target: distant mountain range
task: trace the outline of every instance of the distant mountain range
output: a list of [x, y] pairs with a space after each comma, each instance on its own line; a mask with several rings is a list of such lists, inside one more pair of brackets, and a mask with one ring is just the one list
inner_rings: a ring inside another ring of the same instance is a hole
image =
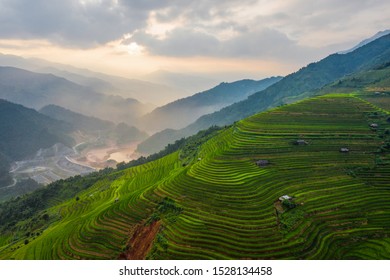
[[293, 102], [314, 95], [316, 90], [320, 89], [326, 85], [346, 76], [390, 61], [390, 34], [381, 37], [351, 52], [344, 54], [333, 54], [325, 58], [318, 62], [309, 64], [298, 71], [287, 76], [278, 82], [263, 90], [251, 95], [246, 99], [226, 107], [216, 112], [201, 117], [191, 124], [184, 128], [174, 131], [170, 129], [157, 133], [153, 135], [138, 146], [139, 151], [145, 153], [153, 153], [159, 151], [169, 143], [173, 143], [175, 140], [192, 135], [198, 131], [214, 125], [222, 126], [231, 124], [235, 121], [239, 120], [259, 112], [281, 105]]
[[0, 67], [0, 98], [38, 110], [47, 105], [52, 104], [58, 105], [79, 113], [90, 115], [115, 122], [123, 122], [130, 123], [138, 117], [146, 113], [151, 108], [136, 100], [129, 98], [125, 99], [119, 96], [109, 96], [95, 91], [90, 88], [76, 84], [65, 79], [51, 74], [42, 74], [12, 67]]
[[[97, 92], [107, 95], [117, 95], [125, 98], [136, 99], [143, 103], [155, 106], [160, 106], [175, 100], [189, 95], [191, 91], [185, 91], [168, 83], [164, 84], [136, 79], [131, 79], [115, 76], [78, 68], [68, 65], [50, 62], [45, 60], [33, 58], [27, 58], [11, 55], [0, 54], [0, 65], [5, 66], [9, 66], [23, 69], [38, 73], [51, 74], [64, 78], [70, 81], [89, 88]], [[154, 80], [149, 77], [149, 80]]]
[[258, 81], [250, 80], [243, 80], [230, 83], [222, 83], [213, 88], [182, 99], [177, 100], [164, 106], [157, 108], [140, 119], [140, 127], [143, 127], [149, 131], [160, 131], [166, 128], [177, 129], [185, 127], [203, 115], [215, 112], [229, 105], [244, 99], [256, 92], [264, 89], [280, 80], [283, 77], [273, 77]]
[[390, 34], [390, 30], [385, 30], [377, 33], [373, 36], [364, 40], [352, 48], [348, 50], [339, 52], [337, 53], [341, 54], [345, 54], [353, 51], [371, 42], [376, 40], [377, 39], [386, 35]]

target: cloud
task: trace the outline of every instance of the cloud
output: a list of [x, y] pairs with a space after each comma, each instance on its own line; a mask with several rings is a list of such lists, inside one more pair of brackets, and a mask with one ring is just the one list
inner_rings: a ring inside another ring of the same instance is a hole
[[136, 42], [146, 47], [147, 51], [154, 55], [158, 55], [176, 57], [185, 57], [208, 56], [224, 58], [241, 58], [248, 59], [254, 57], [258, 59], [272, 59], [283, 60], [291, 62], [299, 61], [303, 55], [309, 60], [315, 56], [315, 49], [299, 46], [296, 41], [289, 38], [284, 34], [276, 30], [265, 28], [260, 28], [243, 30], [237, 35], [225, 40], [221, 40], [214, 36], [198, 31], [187, 29], [178, 28], [168, 33], [164, 39], [159, 39], [155, 36], [141, 32], [135, 34], [129, 39], [123, 42], [123, 44], [129, 44], [132, 42]]
[[154, 55], [185, 57], [206, 56], [255, 58], [275, 58], [291, 60], [317, 56], [331, 50], [336, 51], [334, 43], [344, 44], [359, 41], [365, 36], [373, 35], [377, 31], [388, 28], [390, 24], [390, 3], [382, 0], [362, 0], [350, 1], [328, 0], [309, 1], [303, 0], [196, 0], [162, 0], [156, 1], [134, 0], [130, 1], [120, 0], [0, 0], [0, 39], [43, 39], [57, 45], [78, 48], [91, 48], [106, 45], [110, 42], [121, 40], [126, 33], [132, 35], [131, 39], [123, 39], [122, 45], [138, 44]]
[[119, 0], [46, 0], [0, 0], [0, 38], [13, 39], [46, 39], [55, 43], [73, 46], [91, 47], [121, 38], [124, 34], [131, 33], [137, 30], [146, 28], [150, 17], [153, 12], [160, 21], [170, 21], [179, 17], [185, 18], [190, 22], [195, 19], [199, 21], [223, 14], [239, 3], [250, 3], [254, 0], [231, 0], [207, 1], [175, 0], [171, 1], [167, 0], [152, 1], [136, 0], [129, 1]]
[[195, 31], [191, 29], [181, 28], [176, 28], [163, 39], [158, 39], [154, 36], [143, 32], [140, 32], [131, 37], [128, 41], [123, 44], [127, 44], [133, 41], [140, 43], [142, 45], [146, 46], [148, 52], [155, 55], [174, 56], [178, 57], [195, 56], [201, 55], [204, 56], [213, 56], [217, 53], [216, 50], [220, 47], [220, 42], [214, 37], [204, 33]]
[[328, 54], [353, 45], [366, 36], [370, 36], [382, 29], [387, 29], [390, 24], [390, 20], [387, 16], [390, 12], [390, 5], [386, 1], [374, 0], [369, 1], [365, 0], [349, 1], [329, 0], [310, 1], [298, 0], [283, 1], [279, 0], [271, 1], [258, 0], [260, 1], [215, 1], [211, 5], [209, 1], [184, 1], [189, 7], [182, 9], [174, 5], [158, 11], [154, 15], [156, 22], [165, 22], [182, 17], [180, 26], [166, 30], [165, 36], [158, 36], [148, 33], [148, 29], [139, 29], [133, 35], [132, 40], [142, 45], [152, 54], [156, 55], [188, 57], [201, 56], [211, 56], [233, 58], [239, 57], [244, 58], [274, 59], [285, 60], [291, 62], [316, 60]]
[[77, 47], [90, 47], [108, 42], [121, 37], [124, 34], [135, 29], [144, 27], [147, 20], [149, 12], [146, 7], [139, 5], [132, 9], [128, 9], [122, 5], [120, 1], [102, 0], [86, 0], [82, 1], [70, 0], [65, 1], [59, 0], [36, 0], [32, 1], [26, 0], [0, 0], [0, 37], [10, 39], [46, 39], [52, 42]]

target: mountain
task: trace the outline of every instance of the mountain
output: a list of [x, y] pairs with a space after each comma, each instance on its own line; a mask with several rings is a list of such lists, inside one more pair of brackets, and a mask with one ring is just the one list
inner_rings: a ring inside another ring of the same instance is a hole
[[58, 120], [63, 121], [71, 125], [73, 129], [77, 130], [81, 130], [89, 132], [92, 131], [113, 129], [115, 126], [114, 122], [106, 121], [97, 118], [83, 115], [64, 108], [56, 105], [47, 105], [40, 109], [39, 112], [54, 119]]
[[386, 35], [390, 34], [390, 30], [385, 30], [377, 33], [373, 36], [369, 38], [364, 40], [352, 48], [348, 50], [339, 52], [339, 54], [345, 54], [353, 51], [371, 42], [376, 40], [377, 39]]
[[125, 122], [130, 123], [139, 116], [146, 113], [149, 107], [134, 99], [124, 99], [118, 96], [109, 96], [96, 92], [91, 89], [74, 83], [62, 78], [49, 74], [41, 74], [11, 67], [0, 67], [0, 97], [9, 101], [33, 108], [38, 110], [46, 105], [53, 104], [61, 106], [76, 112], [101, 118], [116, 122]]
[[0, 152], [7, 156], [9, 159], [18, 160], [32, 155], [41, 148], [47, 148], [57, 143], [62, 143], [66, 145], [71, 145], [74, 143], [73, 139], [67, 136], [72, 130], [71, 126], [63, 122], [55, 120], [39, 113], [32, 109], [0, 99], [0, 135], [2, 135], [0, 142]]
[[[0, 205], [0, 258], [5, 259], [243, 259], [389, 259], [390, 198], [387, 193], [390, 179], [390, 130], [389, 116], [382, 107], [390, 107], [390, 84], [379, 93], [367, 91], [351, 94], [331, 94], [310, 98], [251, 116], [223, 129], [214, 131], [180, 144], [177, 151], [153, 161], [122, 170], [102, 171], [86, 176], [56, 182], [30, 195]], [[341, 148], [347, 148], [350, 152], [340, 152]], [[379, 128], [370, 128], [374, 122]]]
[[280, 80], [282, 77], [272, 77], [258, 81], [250, 80], [242, 80], [231, 83], [222, 83], [213, 88], [182, 99], [177, 100], [164, 106], [157, 108], [140, 119], [141, 126], [146, 128], [150, 131], [159, 131], [166, 128], [177, 129], [182, 128], [190, 124], [201, 116], [207, 114], [214, 112], [222, 108], [241, 100], [258, 91], [262, 90]]
[[[280, 105], [293, 102], [316, 94], [317, 90], [328, 84], [338, 80], [346, 76], [390, 61], [390, 35], [386, 35], [349, 53], [343, 54], [333, 54], [325, 58], [318, 62], [310, 64], [296, 72], [289, 75], [273, 85], [248, 97], [247, 99], [236, 103], [226, 107], [217, 112], [202, 116], [193, 123], [184, 128], [174, 132], [173, 134], [171, 130], [164, 131], [152, 136], [139, 145], [139, 150], [145, 153], [152, 153], [157, 151], [169, 143], [173, 143], [176, 140], [193, 134], [200, 130], [207, 128], [213, 125], [224, 126], [251, 115]], [[159, 141], [159, 139], [167, 139], [167, 142]]]
[[[24, 194], [42, 186], [37, 184], [47, 184], [56, 180], [62, 179], [77, 175], [91, 173], [94, 169], [88, 160], [97, 156], [96, 162], [101, 163], [102, 168], [110, 164], [109, 160], [111, 153], [129, 152], [131, 145], [145, 139], [148, 135], [136, 128], [123, 123], [117, 124], [92, 117], [85, 116], [55, 105], [49, 105], [42, 108], [40, 112], [0, 99], [0, 148], [0, 201]], [[104, 150], [108, 151], [106, 158], [99, 159], [100, 155]], [[33, 183], [30, 179], [34, 179], [37, 183]], [[112, 164], [116, 162], [111, 160]]]
[[10, 165], [13, 161], [20, 160], [34, 155], [40, 148], [47, 148], [57, 143], [63, 143], [70, 146], [74, 143], [72, 138], [68, 136], [71, 130], [70, 125], [50, 118], [39, 113], [34, 110], [0, 99], [0, 186], [3, 187], [12, 184], [12, 179], [9, 173]]
[[146, 133], [133, 126], [128, 126], [127, 124], [123, 123], [116, 124], [112, 122], [99, 119], [94, 117], [88, 116], [83, 115], [61, 107], [54, 105], [48, 105], [43, 107], [39, 112], [52, 118], [57, 120], [62, 121], [70, 125], [73, 130], [79, 130], [85, 133], [97, 133], [97, 135], [105, 134], [100, 138], [109, 138], [115, 141], [119, 145], [131, 142], [141, 141], [148, 137]]
[[128, 98], [138, 100], [143, 103], [156, 105], [163, 105], [167, 103], [183, 97], [190, 94], [178, 88], [174, 85], [169, 86], [162, 84], [136, 79], [131, 79], [115, 76], [78, 68], [68, 65], [50, 62], [45, 60], [34, 58], [27, 58], [11, 55], [0, 54], [0, 65], [20, 68], [34, 72], [49, 74], [64, 78], [72, 82], [89, 88], [97, 92], [107, 95], [116, 95], [126, 99]]

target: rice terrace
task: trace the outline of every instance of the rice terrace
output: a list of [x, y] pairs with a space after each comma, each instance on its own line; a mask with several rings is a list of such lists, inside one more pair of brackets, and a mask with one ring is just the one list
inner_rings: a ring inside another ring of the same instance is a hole
[[[390, 260], [390, 54], [389, 3], [362, 1], [358, 6], [340, 2], [331, 10], [328, 1], [308, 5], [302, 1], [219, 1], [187, 1], [183, 4], [167, 1], [64, 1], [49, 6], [45, 1], [24, 5], [19, 1], [3, 1], [5, 22], [22, 19], [7, 26], [8, 39], [4, 39], [0, 30], [0, 260], [121, 260], [90, 269], [100, 277], [108, 278], [106, 265], [113, 265], [115, 276], [122, 276], [123, 267], [146, 267], [150, 264], [126, 260], [169, 260], [160, 263], [176, 265], [175, 260], [200, 260], [199, 269], [221, 276], [246, 276], [240, 272], [247, 268], [251, 277], [262, 275], [305, 279], [309, 272], [324, 277], [342, 272], [354, 279], [384, 273], [384, 264]], [[327, 262], [284, 262], [279, 271], [267, 260], [368, 260], [358, 267], [354, 262], [334, 262], [330, 270]], [[34, 36], [28, 31], [41, 29], [45, 13], [54, 9], [46, 29]], [[26, 21], [19, 13], [11, 14], [23, 6], [39, 12], [36, 19], [28, 10]], [[4, 262], [5, 274], [20, 266], [19, 262]], [[211, 267], [207, 260], [238, 260]], [[64, 29], [78, 19], [84, 28]], [[28, 262], [43, 277], [46, 272], [33, 262]], [[95, 262], [69, 262], [73, 268]], [[29, 268], [23, 264], [26, 275], [31, 276]], [[363, 20], [366, 12], [371, 22]]]
[[[390, 259], [390, 117], [389, 113], [390, 93], [367, 91], [363, 93], [333, 93], [309, 98], [293, 104], [281, 106], [236, 122], [232, 125], [201, 134], [178, 150], [156, 160], [132, 167], [119, 169], [105, 176], [93, 174], [74, 180], [62, 180], [57, 185], [86, 185], [75, 195], [62, 201], [48, 193], [45, 197], [45, 207], [34, 211], [31, 217], [16, 212], [7, 218], [4, 210], [0, 213], [4, 225], [0, 239], [0, 258], [5, 259], [237, 259]], [[20, 204], [26, 205], [26, 200], [20, 199]], [[381, 102], [373, 102], [379, 97]]]

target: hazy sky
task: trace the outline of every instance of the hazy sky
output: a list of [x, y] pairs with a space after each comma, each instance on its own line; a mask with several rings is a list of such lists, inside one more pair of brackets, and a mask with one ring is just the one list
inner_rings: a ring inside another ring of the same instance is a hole
[[242, 78], [246, 77], [259, 78], [277, 74], [287, 74], [298, 69], [310, 62], [318, 60], [333, 52], [350, 48], [362, 40], [390, 27], [390, 1], [382, 0], [250, 0], [66, 0], [0, 0], [0, 52], [41, 58], [99, 71], [110, 72], [124, 76], [133, 77], [160, 69], [183, 73], [188, 72], [198, 72], [226, 78]]

